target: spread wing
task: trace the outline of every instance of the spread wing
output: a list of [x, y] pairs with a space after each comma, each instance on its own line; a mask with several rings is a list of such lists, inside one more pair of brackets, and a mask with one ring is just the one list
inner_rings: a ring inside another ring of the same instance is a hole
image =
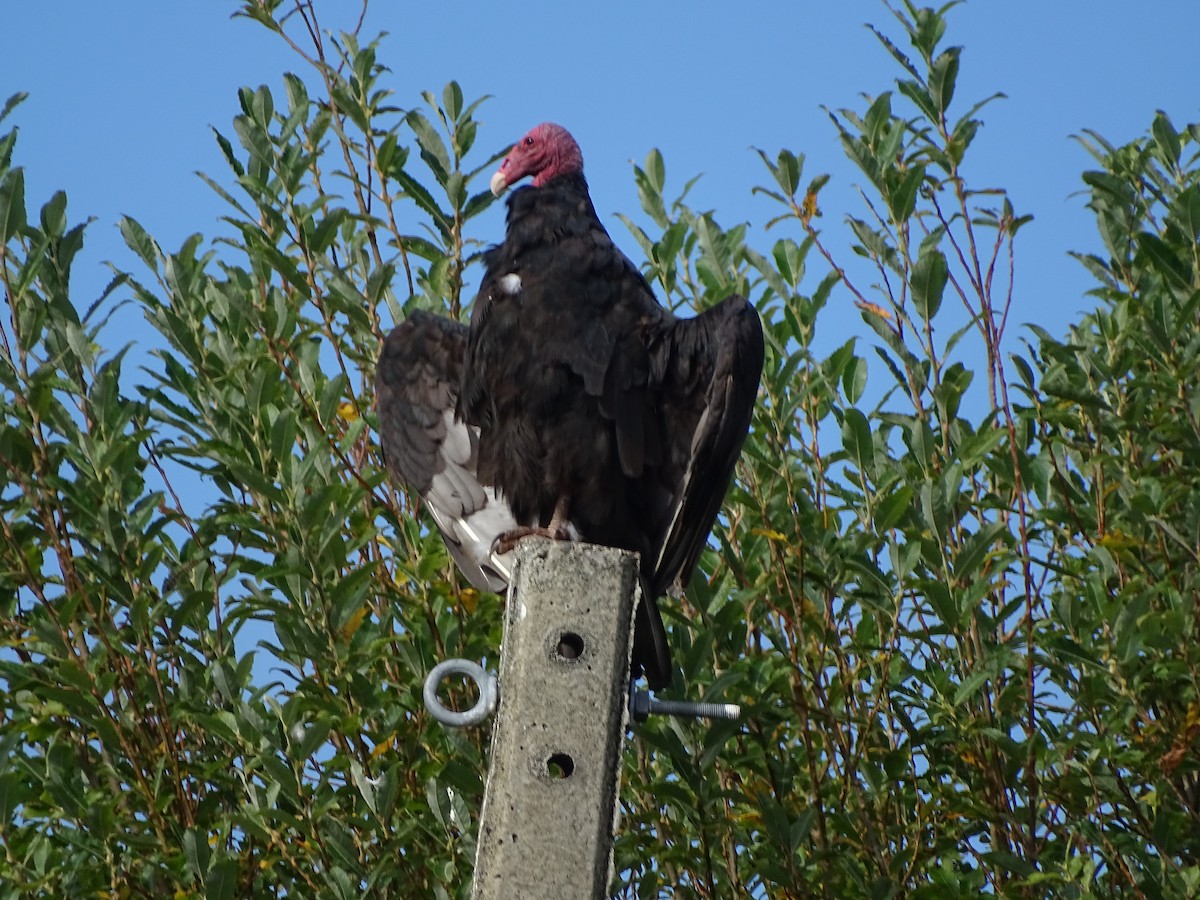
[[665, 340], [657, 347], [652, 367], [662, 386], [662, 418], [670, 441], [660, 483], [666, 488], [665, 526], [651, 586], [657, 596], [689, 578], [719, 512], [752, 418], [764, 357], [763, 335], [759, 315], [743, 297], [732, 296], [694, 318], [676, 320]]
[[480, 483], [476, 476], [478, 429], [462, 422], [455, 414], [468, 331], [465, 325], [418, 310], [387, 335], [376, 368], [376, 390], [380, 436], [387, 466], [392, 474], [423, 498], [459, 569], [476, 589], [500, 592], [506, 589], [510, 574], [509, 556], [494, 554], [491, 549], [496, 536], [517, 527], [510, 509], [491, 487]]

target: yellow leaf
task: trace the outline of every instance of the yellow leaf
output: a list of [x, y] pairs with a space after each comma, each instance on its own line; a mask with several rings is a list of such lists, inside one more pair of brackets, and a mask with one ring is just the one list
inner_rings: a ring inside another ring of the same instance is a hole
[[806, 225], [813, 217], [819, 217], [821, 213], [817, 205], [817, 195], [815, 191], [808, 191], [803, 199], [800, 213], [802, 222]]
[[341, 635], [343, 639], [348, 641], [357, 632], [368, 612], [368, 607], [364, 604], [353, 614], [341, 630]]
[[480, 595], [479, 591], [473, 588], [466, 588], [461, 591], [460, 597], [462, 605], [468, 614], [473, 614], [477, 607]]
[[1134, 549], [1139, 546], [1139, 542], [1129, 537], [1119, 530], [1111, 530], [1100, 537], [1099, 544], [1107, 549], [1118, 551]]
[[397, 735], [393, 733], [374, 747], [371, 752], [369, 758], [372, 761], [387, 752], [393, 747]]
[[778, 531], [755, 527], [751, 529], [751, 533], [763, 536], [773, 541], [786, 541], [787, 539], [785, 535]]
[[1189, 729], [1200, 728], [1200, 705], [1194, 702], [1189, 705], [1186, 715], [1185, 722], [1185, 728]]
[[867, 301], [857, 301], [855, 305], [864, 310], [874, 314], [889, 321], [892, 319], [892, 315], [884, 308], [874, 303]]

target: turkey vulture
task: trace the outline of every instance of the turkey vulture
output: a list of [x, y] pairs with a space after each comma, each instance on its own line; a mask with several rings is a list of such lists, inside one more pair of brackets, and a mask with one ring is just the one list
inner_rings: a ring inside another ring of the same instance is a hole
[[520, 537], [536, 534], [633, 550], [640, 554], [643, 597], [635, 622], [633, 664], [655, 690], [668, 684], [672, 672], [656, 599], [686, 582], [709, 536], [749, 426], [763, 363], [763, 336], [757, 312], [744, 298], [733, 295], [692, 319], [680, 319], [659, 305], [640, 270], [616, 247], [598, 218], [588, 192], [578, 145], [565, 128], [548, 123], [535, 127], [513, 147], [490, 183], [496, 196], [521, 178], [532, 175], [532, 185], [515, 189], [508, 201], [506, 240], [484, 253], [485, 271], [468, 326], [425, 312], [414, 312], [385, 338], [376, 374], [380, 434], [387, 464], [394, 474], [423, 497], [459, 568], [476, 588], [501, 592], [509, 580], [508, 554]]

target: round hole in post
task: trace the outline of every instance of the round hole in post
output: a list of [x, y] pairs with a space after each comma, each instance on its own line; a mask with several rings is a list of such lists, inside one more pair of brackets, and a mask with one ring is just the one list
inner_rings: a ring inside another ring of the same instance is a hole
[[556, 658], [572, 662], [580, 658], [584, 651], [585, 644], [583, 638], [577, 633], [565, 631], [559, 635], [555, 651]]
[[574, 769], [574, 761], [570, 755], [562, 752], [557, 752], [550, 755], [546, 762], [546, 771], [549, 776], [554, 779], [565, 779], [572, 776]]

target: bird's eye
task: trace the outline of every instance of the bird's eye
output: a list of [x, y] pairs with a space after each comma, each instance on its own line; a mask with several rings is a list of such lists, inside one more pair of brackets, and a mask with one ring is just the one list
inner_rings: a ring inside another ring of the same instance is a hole
[[534, 140], [531, 136], [527, 136], [524, 141], [527, 146], [531, 146], [534, 144]]

